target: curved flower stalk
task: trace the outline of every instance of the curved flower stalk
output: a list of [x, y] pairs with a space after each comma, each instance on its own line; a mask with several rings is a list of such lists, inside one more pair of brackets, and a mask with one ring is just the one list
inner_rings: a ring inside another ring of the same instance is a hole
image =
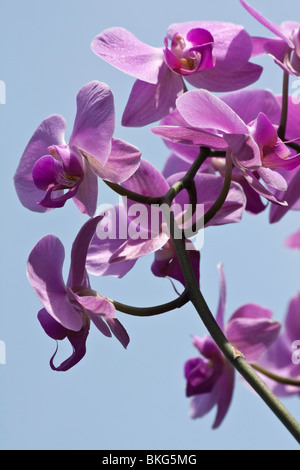
[[296, 76], [300, 76], [300, 23], [295, 21], [285, 21], [279, 26], [266, 18], [244, 0], [240, 0], [243, 7], [260, 23], [277, 36], [274, 38], [253, 37], [254, 47], [254, 55], [257, 55], [265, 53], [273, 57], [275, 62], [285, 71], [289, 74]]
[[[141, 204], [135, 204], [126, 198], [125, 205], [114, 206], [112, 211], [108, 211], [107, 216], [100, 224], [110, 228], [113, 236], [111, 240], [104, 228], [100, 233], [108, 235], [102, 238], [96, 233], [91, 243], [87, 257], [87, 269], [89, 273], [97, 275], [113, 275], [121, 277], [127, 273], [139, 258], [148, 254], [155, 253], [155, 259], [152, 265], [152, 272], [159, 277], [170, 277], [184, 283], [183, 278], [170, 235], [162, 216], [161, 206], [152, 207]], [[181, 159], [178, 165], [173, 167], [174, 174], [169, 174], [167, 178], [157, 170], [148, 161], [142, 160], [140, 166], [133, 176], [121, 185], [128, 190], [144, 196], [164, 196], [177, 181], [184, 176], [184, 163]], [[232, 182], [226, 199], [220, 211], [207, 225], [216, 225], [239, 222], [244, 211], [245, 201], [244, 193], [240, 185]], [[197, 193], [196, 203], [202, 208], [204, 213], [209, 210], [222, 190], [223, 178], [215, 174], [197, 173], [194, 180]], [[181, 220], [186, 208], [190, 201], [187, 193], [183, 190], [175, 198], [172, 207], [177, 220]], [[199, 266], [200, 254], [189, 240], [188, 251], [199, 283]], [[186, 218], [183, 228], [189, 233], [190, 223]], [[194, 217], [200, 214], [196, 212]]]
[[115, 27], [106, 30], [94, 38], [91, 47], [94, 53], [115, 67], [137, 79], [131, 92], [122, 120], [123, 126], [142, 126], [161, 119], [174, 109], [176, 98], [186, 89], [184, 80], [197, 88], [201, 87], [216, 92], [229, 91], [245, 87], [255, 82], [261, 76], [262, 68], [249, 62], [252, 51], [252, 40], [243, 27], [229, 23], [201, 21], [192, 21], [173, 24], [169, 27], [164, 42], [164, 47], [152, 47], [142, 42], [126, 29]]
[[[152, 129], [155, 134], [175, 142], [193, 145], [204, 145], [216, 149], [222, 148], [230, 151], [233, 164], [253, 189], [259, 194], [269, 200], [278, 204], [287, 205], [286, 201], [280, 201], [270, 189], [283, 191], [287, 189], [287, 182], [278, 170], [291, 170], [298, 167], [300, 163], [300, 155], [290, 155], [290, 150], [278, 137], [276, 129], [264, 113], [260, 112], [254, 121], [246, 124], [224, 101], [205, 90], [192, 90], [177, 99], [176, 103], [178, 111], [185, 122], [182, 126], [159, 126]], [[263, 180], [264, 186], [259, 179]]]
[[[190, 359], [185, 363], [184, 372], [187, 383], [186, 388], [186, 397], [193, 397], [190, 406], [190, 414], [192, 418], [204, 417], [213, 407], [217, 405], [217, 413], [213, 424], [213, 428], [220, 426], [228, 411], [233, 396], [235, 377], [234, 368], [225, 357], [209, 335], [201, 338], [193, 336], [193, 343], [201, 355]], [[270, 310], [255, 304], [246, 304], [235, 311], [226, 325], [224, 319], [226, 299], [226, 285], [222, 265], [219, 265], [220, 281], [220, 294], [216, 320], [219, 326], [238, 353], [244, 355], [247, 360], [252, 362], [261, 356], [277, 338], [280, 328], [280, 323], [271, 320], [272, 314]]]
[[15, 186], [20, 201], [28, 209], [38, 212], [45, 212], [54, 208], [62, 207], [71, 197], [82, 213], [93, 216], [97, 205], [97, 177], [117, 183], [124, 181], [134, 173], [139, 165], [141, 152], [135, 147], [119, 139], [113, 138], [115, 117], [113, 95], [108, 85], [94, 81], [85, 85], [79, 92], [77, 96], [77, 111], [72, 133], [67, 145], [64, 138], [66, 127], [65, 119], [59, 115], [53, 115], [45, 119], [36, 130], [29, 142], [23, 154], [14, 178]]
[[128, 334], [116, 317], [116, 311], [114, 305], [105, 297], [92, 290], [89, 281], [85, 268], [87, 250], [101, 217], [95, 217], [84, 224], [73, 243], [71, 255], [71, 261], [68, 279], [66, 284], [63, 279], [62, 272], [64, 260], [64, 248], [60, 240], [53, 235], [46, 236], [39, 241], [30, 253], [27, 268], [28, 279], [44, 307], [38, 314], [39, 321], [47, 334], [52, 338], [56, 340], [68, 339], [74, 349], [72, 355], [56, 368], [53, 362], [56, 352], [49, 362], [53, 370], [66, 371], [79, 362], [86, 353], [86, 342], [90, 327], [90, 320], [104, 335], [110, 337], [113, 333], [124, 347], [127, 347], [129, 340]]

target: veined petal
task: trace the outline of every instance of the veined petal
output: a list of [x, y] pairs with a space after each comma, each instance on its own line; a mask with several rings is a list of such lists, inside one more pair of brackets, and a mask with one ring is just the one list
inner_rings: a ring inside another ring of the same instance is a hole
[[220, 426], [228, 410], [231, 403], [232, 398], [234, 389], [235, 373], [234, 369], [229, 362], [225, 361], [223, 373], [218, 382], [218, 387], [217, 410], [217, 414], [215, 420], [213, 424], [213, 430]]
[[247, 126], [241, 119], [229, 106], [216, 96], [205, 90], [191, 90], [178, 98], [176, 103], [179, 111], [183, 118], [187, 121], [189, 125], [195, 128], [220, 131], [228, 133], [244, 134], [248, 132]]
[[229, 68], [220, 70], [217, 66], [208, 69], [202, 70], [198, 73], [194, 73], [184, 78], [193, 86], [197, 88], [202, 88], [212, 92], [228, 92], [247, 87], [258, 80], [262, 74], [263, 68], [259, 65], [248, 62], [238, 69], [233, 69], [228, 63], [227, 66]]
[[98, 224], [101, 220], [103, 216], [97, 216], [93, 218], [88, 220], [82, 227], [78, 233], [74, 241], [72, 246], [71, 257], [71, 262], [69, 276], [67, 283], [67, 286], [73, 288], [80, 287], [84, 286], [85, 274], [85, 264], [89, 245], [95, 233]]
[[81, 305], [87, 310], [95, 314], [98, 314], [102, 316], [107, 320], [107, 318], [114, 318], [116, 315], [116, 311], [114, 305], [105, 297], [97, 293], [97, 295], [94, 295], [94, 292], [87, 288], [88, 289], [80, 290], [77, 294], [72, 290], [72, 294], [78, 303]]
[[275, 95], [274, 96], [270, 90], [258, 89], [254, 89], [240, 90], [221, 96], [221, 99], [234, 111], [238, 114], [243, 121], [247, 124], [256, 119], [259, 113], [264, 113], [271, 122], [273, 124], [278, 124], [280, 119], [280, 106], [278, 100]]
[[155, 134], [163, 138], [172, 142], [189, 145], [201, 145], [210, 147], [214, 149], [223, 149], [227, 147], [227, 144], [222, 137], [211, 132], [188, 127], [184, 127], [165, 125], [160, 125], [151, 129], [151, 131]]
[[181, 77], [170, 70], [163, 62], [159, 70], [158, 82], [154, 84], [139, 80], [136, 81], [133, 87], [122, 118], [122, 125], [129, 127], [138, 127], [146, 125], [161, 119], [175, 109], [177, 99], [183, 91], [183, 82]]
[[86, 161], [84, 159], [84, 177], [80, 184], [77, 192], [75, 196], [73, 196], [73, 200], [80, 212], [89, 216], [93, 217], [95, 213], [97, 205], [98, 185], [97, 177], [95, 173], [91, 169]]
[[92, 41], [91, 47], [93, 52], [104, 60], [120, 70], [143, 81], [154, 84], [157, 83], [159, 69], [163, 61], [163, 52], [162, 48], [156, 48], [148, 45], [139, 40], [130, 32], [123, 28], [118, 27], [114, 27], [105, 30]]
[[68, 145], [77, 147], [84, 153], [92, 168], [99, 161], [103, 166], [108, 159], [111, 147], [111, 140], [113, 135], [115, 123], [115, 118], [113, 94], [108, 86], [104, 83], [93, 81], [84, 86], [79, 92], [77, 96], [77, 111], [72, 134]]
[[279, 333], [281, 326], [279, 322], [272, 321], [271, 318], [272, 312], [268, 309], [266, 309], [255, 304], [247, 304], [236, 311], [227, 325], [226, 332], [228, 339], [235, 347], [243, 353], [248, 361], [252, 362], [258, 359], [276, 339]]
[[117, 318], [107, 318], [106, 320], [113, 334], [119, 341], [125, 349], [126, 349], [129, 343], [130, 339], [126, 330]]
[[49, 314], [58, 322], [66, 328], [75, 331], [79, 331], [82, 326], [82, 314], [71, 304], [67, 294], [67, 290], [62, 275], [62, 269], [65, 255], [63, 246], [59, 239], [52, 235], [48, 235], [40, 240], [34, 247], [29, 256], [27, 267], [27, 274], [30, 282], [38, 297]]
[[284, 177], [278, 172], [270, 168], [266, 168], [262, 167], [257, 170], [259, 175], [266, 184], [276, 189], [281, 191], [285, 191], [286, 190], [288, 186], [286, 181]]
[[139, 167], [141, 154], [140, 150], [134, 146], [120, 139], [113, 138], [111, 143], [112, 143], [111, 151], [108, 159], [105, 165], [97, 164], [97, 175], [104, 180], [106, 180], [115, 183], [122, 183], [132, 176]]
[[61, 115], [52, 115], [44, 120], [37, 129], [30, 140], [22, 156], [14, 177], [14, 182], [16, 191], [21, 202], [26, 208], [36, 212], [45, 212], [50, 209], [38, 205], [38, 203], [44, 196], [44, 191], [37, 188], [33, 181], [32, 172], [35, 163], [42, 157], [49, 154], [48, 147], [54, 144], [60, 145], [64, 145], [64, 136], [66, 128], [66, 121]]
[[[109, 260], [112, 256], [124, 243], [128, 236], [128, 223], [127, 214], [123, 205], [112, 206], [111, 210], [108, 210], [105, 216], [99, 224], [99, 228], [103, 227], [103, 231], [100, 234], [97, 230], [89, 247], [86, 263], [86, 268], [89, 273], [99, 276], [105, 275], [109, 275], [121, 278], [134, 266], [136, 260], [110, 264]], [[103, 233], [103, 239], [100, 237]]]

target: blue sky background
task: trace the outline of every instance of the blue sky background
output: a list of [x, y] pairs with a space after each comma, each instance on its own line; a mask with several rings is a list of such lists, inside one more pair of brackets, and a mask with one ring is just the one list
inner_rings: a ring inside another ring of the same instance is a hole
[[[87, 0], [18, 1], [1, 0], [1, 78], [6, 84], [6, 105], [0, 105], [1, 133], [0, 149], [2, 163], [0, 193], [1, 232], [0, 339], [6, 343], [7, 363], [0, 366], [0, 449], [84, 449], [147, 449], [173, 450], [220, 449], [298, 449], [296, 442], [256, 395], [237, 379], [233, 401], [226, 419], [218, 430], [211, 429], [215, 413], [215, 408], [205, 418], [192, 421], [189, 417], [189, 400], [185, 398], [184, 362], [195, 354], [190, 335], [203, 336], [206, 332], [192, 306], [154, 318], [132, 318], [120, 313], [119, 317], [132, 339], [126, 352], [116, 340], [105, 338], [92, 326], [87, 346], [87, 355], [76, 367], [66, 373], [52, 372], [48, 363], [56, 344], [45, 335], [36, 317], [40, 304], [26, 278], [26, 262], [29, 253], [38, 240], [50, 232], [59, 236], [66, 248], [66, 270], [68, 270], [70, 246], [79, 229], [86, 220], [71, 201], [64, 208], [44, 215], [29, 212], [19, 202], [14, 190], [12, 179], [22, 153], [35, 129], [44, 118], [52, 114], [60, 114], [65, 117], [71, 132], [75, 115], [76, 94], [83, 85], [92, 80], [106, 81], [115, 95], [116, 117], [115, 136], [131, 142], [142, 150], [144, 157], [161, 169], [169, 153], [160, 139], [149, 132], [149, 128], [129, 129], [120, 127], [121, 117], [134, 80], [100, 60], [90, 49], [91, 40], [104, 29], [113, 26], [123, 26], [149, 45], [162, 46], [166, 30], [170, 23], [193, 20], [217, 20], [243, 24], [250, 34], [261, 35], [267, 33], [241, 6], [237, 0], [212, 0], [208, 2], [171, 0], [142, 2], [138, 0], [117, 1]], [[227, 284], [227, 318], [243, 303], [255, 302], [272, 309], [276, 319], [281, 320], [285, 314], [288, 302], [300, 289], [300, 253], [290, 251], [283, 246], [284, 239], [299, 228], [299, 212], [290, 212], [276, 225], [269, 225], [267, 212], [255, 217], [246, 214], [240, 224], [206, 229], [201, 262], [201, 282], [203, 292], [212, 311], [216, 311], [219, 284], [217, 264], [223, 261]], [[172, 299], [175, 294], [168, 280], [154, 278], [149, 271], [153, 256], [139, 261], [134, 269], [122, 280], [110, 278], [92, 279], [93, 287], [103, 294], [122, 302], [138, 306], [159, 304]], [[276, 23], [286, 20], [299, 20], [298, 2], [294, 0], [280, 1], [252, 0], [252, 4]], [[270, 58], [255, 60], [266, 67], [260, 80], [254, 85], [280, 94], [282, 73]], [[100, 181], [99, 188], [99, 203], [114, 203], [118, 199]], [[299, 420], [299, 398], [289, 398], [283, 402]], [[61, 359], [70, 351], [60, 347]]]

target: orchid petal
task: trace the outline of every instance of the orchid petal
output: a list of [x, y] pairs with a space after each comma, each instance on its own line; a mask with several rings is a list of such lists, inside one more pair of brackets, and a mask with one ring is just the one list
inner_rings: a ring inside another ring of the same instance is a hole
[[268, 309], [266, 309], [255, 304], [246, 304], [238, 309], [230, 319], [226, 329], [226, 334], [230, 342], [245, 355], [246, 359], [250, 362], [257, 360], [268, 348], [275, 340], [279, 333], [281, 326], [279, 322], [275, 322], [271, 320], [272, 312]]
[[161, 48], [152, 47], [140, 41], [130, 32], [123, 28], [113, 27], [104, 31], [93, 40], [91, 47], [94, 53], [118, 69], [140, 80], [153, 84], [157, 83], [159, 69], [163, 61], [163, 52]]
[[46, 309], [41, 309], [38, 313], [38, 319], [40, 323], [47, 335], [53, 339], [57, 340], [61, 340], [67, 337], [69, 330], [68, 330], [59, 323], [48, 313]]
[[99, 162], [97, 165], [97, 175], [104, 180], [106, 180], [115, 183], [122, 183], [135, 173], [139, 166], [141, 153], [136, 147], [122, 140], [113, 138], [111, 151], [108, 159], [105, 165], [103, 167]]
[[238, 133], [243, 134], [248, 133], [248, 129], [246, 125], [235, 112], [218, 97], [205, 90], [193, 90], [184, 94], [178, 98], [176, 103], [179, 111], [183, 118], [187, 121], [189, 125], [196, 128], [220, 131], [228, 133]]
[[107, 318], [106, 320], [113, 334], [119, 341], [126, 350], [130, 340], [127, 332], [123, 326], [117, 318]]
[[54, 366], [54, 360], [57, 350], [57, 348], [55, 352], [50, 361], [50, 365], [52, 370], [59, 371], [66, 371], [73, 367], [85, 356], [86, 352], [86, 343], [87, 337], [89, 333], [89, 325], [88, 323], [78, 332], [69, 332], [68, 339], [71, 344], [73, 348], [73, 352], [69, 358], [61, 363], [58, 367]]
[[84, 177], [80, 184], [77, 192], [75, 196], [73, 196], [73, 200], [76, 205], [80, 211], [82, 213], [92, 217], [95, 213], [97, 205], [98, 187], [98, 183], [96, 174], [90, 168], [86, 161], [84, 161]]
[[64, 135], [66, 128], [66, 122], [63, 117], [56, 115], [52, 115], [43, 121], [37, 129], [30, 140], [22, 156], [14, 177], [14, 182], [17, 194], [22, 204], [27, 208], [36, 212], [45, 212], [49, 210], [49, 208], [42, 207], [37, 204], [44, 196], [44, 191], [36, 187], [33, 181], [32, 175], [32, 171], [35, 163], [42, 157], [49, 154], [48, 147], [54, 144], [64, 144]]
[[183, 91], [183, 82], [181, 76], [175, 74], [163, 63], [160, 68], [159, 73], [159, 78], [157, 84], [152, 84], [141, 80], [137, 80], [134, 85], [122, 117], [122, 125], [129, 127], [140, 127], [159, 120], [171, 112], [176, 107], [176, 100]]
[[49, 314], [64, 327], [78, 332], [82, 326], [82, 315], [70, 302], [62, 275], [62, 270], [64, 259], [64, 247], [58, 238], [52, 235], [48, 235], [41, 239], [34, 247], [29, 256], [27, 267], [27, 275], [32, 286], [41, 302]]
[[280, 106], [277, 98], [273, 95], [271, 91], [262, 89], [248, 89], [246, 90], [240, 90], [221, 96], [221, 98], [234, 112], [238, 114], [243, 121], [247, 124], [256, 119], [259, 113], [262, 113], [266, 115], [270, 122], [274, 124], [278, 124], [280, 119]]
[[214, 422], [212, 428], [215, 429], [219, 427], [228, 411], [232, 399], [234, 388], [235, 375], [234, 368], [227, 362], [224, 363], [224, 369], [223, 373], [218, 382], [218, 389], [219, 395], [217, 401], [217, 414]]
[[259, 65], [249, 62], [238, 69], [232, 68], [231, 65], [226, 69], [216, 67], [202, 70], [198, 73], [190, 74], [184, 78], [193, 86], [197, 88], [202, 88], [212, 92], [227, 92], [246, 87], [257, 81], [262, 74], [263, 68]]
[[85, 266], [88, 249], [93, 236], [94, 236], [98, 224], [101, 220], [103, 216], [97, 216], [93, 218], [88, 220], [82, 227], [78, 233], [74, 241], [72, 246], [71, 257], [71, 262], [69, 276], [67, 283], [67, 286], [72, 288], [81, 287], [84, 285], [85, 275]]
[[84, 86], [79, 92], [77, 96], [77, 111], [72, 134], [68, 145], [77, 147], [82, 151], [88, 160], [91, 167], [97, 169], [97, 161], [104, 165], [108, 159], [111, 147], [111, 140], [114, 130], [114, 121], [115, 117], [113, 96], [109, 87], [104, 83], [93, 81]]
[[293, 49], [294, 45], [292, 41], [288, 38], [283, 29], [271, 21], [265, 18], [264, 16], [251, 6], [244, 0], [240, 0], [240, 1], [242, 5], [255, 19], [272, 32], [277, 36], [281, 38], [283, 41], [287, 43], [289, 47]]

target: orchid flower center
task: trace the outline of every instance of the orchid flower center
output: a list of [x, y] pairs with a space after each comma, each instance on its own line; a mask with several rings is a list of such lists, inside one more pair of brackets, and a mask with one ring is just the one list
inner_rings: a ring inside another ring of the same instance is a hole
[[[46, 197], [38, 204], [48, 207], [60, 207], [71, 197], [75, 195], [84, 176], [83, 162], [83, 158], [79, 151], [75, 148], [71, 148], [67, 145], [55, 145], [48, 147], [49, 154], [41, 157], [34, 165], [32, 174], [33, 180], [37, 188], [46, 192]], [[61, 194], [55, 198], [52, 197], [56, 192], [67, 190], [66, 194]]]
[[175, 34], [172, 39], [171, 50], [176, 56], [180, 62], [183, 69], [188, 70], [193, 70], [197, 68], [200, 63], [201, 59], [201, 52], [196, 52], [192, 50], [192, 44], [186, 44], [184, 38], [179, 34]]
[[[177, 32], [170, 38], [165, 38], [165, 47], [164, 52], [165, 56], [165, 60], [170, 69], [175, 72], [182, 75], [188, 75], [205, 69], [214, 67], [216, 60], [212, 55], [212, 51], [214, 44], [214, 39], [210, 32], [202, 28], [195, 28], [188, 31], [186, 35], [183, 35]], [[171, 39], [171, 44], [169, 48], [168, 44], [168, 40]]]

